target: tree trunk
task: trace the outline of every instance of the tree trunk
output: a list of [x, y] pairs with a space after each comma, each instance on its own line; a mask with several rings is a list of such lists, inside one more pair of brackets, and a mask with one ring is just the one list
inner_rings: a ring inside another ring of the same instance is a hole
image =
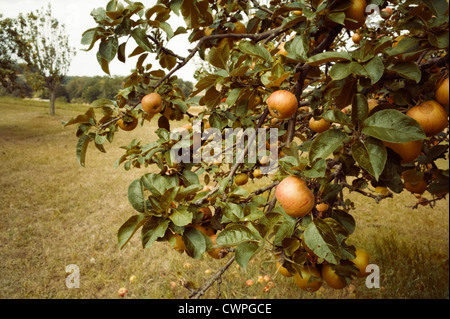
[[56, 99], [55, 97], [56, 89], [52, 88], [51, 90], [50, 88], [50, 115], [55, 115], [55, 99]]

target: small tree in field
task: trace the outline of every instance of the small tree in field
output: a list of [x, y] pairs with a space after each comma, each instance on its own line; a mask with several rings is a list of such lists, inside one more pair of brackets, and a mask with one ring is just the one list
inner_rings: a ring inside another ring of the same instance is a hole
[[30, 72], [34, 73], [33, 80], [30, 84], [35, 89], [45, 88], [49, 90], [50, 100], [50, 106], [49, 111], [51, 115], [55, 115], [55, 93], [68, 70], [72, 58], [75, 54], [75, 49], [70, 47], [68, 36], [65, 31], [65, 26], [60, 24], [56, 18], [52, 16], [50, 3], [47, 8], [38, 10], [34, 13], [20, 14], [14, 25], [13, 32], [18, 35], [14, 39], [16, 43], [16, 47], [20, 50], [19, 58], [23, 60], [28, 64], [28, 68]]
[[[157, 120], [156, 141], [150, 142], [133, 139], [115, 165], [124, 165], [125, 170], [156, 167], [159, 173], [147, 173], [129, 185], [128, 199], [135, 212], [118, 230], [118, 240], [121, 248], [140, 230], [143, 247], [150, 247], [157, 242], [167, 242], [176, 250], [197, 259], [231, 256], [228, 262], [198, 290], [192, 290], [191, 297], [199, 298], [235, 260], [244, 269], [256, 254], [268, 254], [280, 273], [294, 277], [294, 283], [306, 291], [316, 291], [324, 283], [336, 289], [344, 288], [355, 276], [364, 276], [370, 257], [360, 248], [347, 243], [356, 226], [352, 213], [355, 204], [345, 195], [354, 191], [378, 202], [404, 190], [416, 194], [420, 204], [433, 206], [435, 202], [446, 197], [449, 189], [448, 172], [435, 165], [438, 159], [448, 159], [448, 3], [444, 0], [429, 1], [301, 0], [295, 2], [275, 0], [264, 6], [258, 1], [162, 0], [148, 9], [138, 2], [109, 1], [106, 7], [93, 10], [91, 14], [99, 25], [84, 32], [82, 41], [92, 49], [99, 42], [98, 60], [104, 71], [109, 72], [108, 65], [116, 57], [123, 62], [130, 56], [139, 56], [136, 67], [126, 79], [116, 99], [95, 101], [86, 113], [70, 120], [65, 125], [77, 124], [77, 154], [80, 164], [84, 166], [87, 146], [92, 142], [102, 152], [106, 141], [112, 141], [119, 128], [127, 131]], [[176, 72], [195, 56], [210, 64], [200, 75], [191, 96], [204, 92], [199, 102], [203, 109], [198, 115], [190, 114], [190, 103], [177, 85]], [[194, 46], [186, 57], [169, 50], [166, 44], [185, 32]], [[250, 192], [243, 186], [264, 176], [269, 177], [264, 185]], [[184, 17], [185, 25], [174, 30], [167, 21], [174, 14]], [[365, 23], [371, 11], [380, 12], [373, 23]], [[151, 54], [159, 61], [159, 67], [145, 62]], [[182, 127], [176, 122], [187, 118], [191, 124]], [[239, 139], [238, 129], [245, 130], [246, 138]], [[264, 135], [265, 129], [276, 133]], [[258, 144], [257, 157], [253, 147]]]
[[25, 89], [23, 83], [19, 79], [20, 67], [15, 58], [22, 50], [27, 45], [20, 41], [18, 35], [14, 30], [14, 23], [12, 19], [8, 18], [2, 18], [0, 13], [0, 83], [6, 90], [9, 94], [18, 89], [23, 94]]

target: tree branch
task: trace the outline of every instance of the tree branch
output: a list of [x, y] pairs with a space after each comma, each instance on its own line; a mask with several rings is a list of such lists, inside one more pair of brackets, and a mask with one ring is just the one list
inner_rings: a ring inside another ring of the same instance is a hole
[[350, 191], [354, 191], [363, 195], [367, 197], [375, 199], [375, 200], [377, 204], [382, 200], [388, 198], [393, 198], [393, 194], [391, 192], [387, 195], [375, 195], [364, 191], [360, 189], [355, 188], [352, 186], [345, 183], [341, 183], [341, 185], [349, 189]]
[[217, 271], [202, 287], [197, 290], [191, 291], [191, 293], [188, 298], [194, 299], [198, 299], [205, 294], [208, 289], [213, 285], [215, 281], [219, 280], [225, 271], [232, 265], [235, 260], [235, 255], [233, 255], [224, 266]]

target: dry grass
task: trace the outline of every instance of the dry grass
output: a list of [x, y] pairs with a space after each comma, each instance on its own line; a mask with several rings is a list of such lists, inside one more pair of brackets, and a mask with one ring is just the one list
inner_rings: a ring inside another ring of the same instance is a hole
[[[169, 283], [184, 278], [198, 285], [205, 281], [208, 276], [204, 271], [218, 269], [227, 260], [193, 260], [170, 249], [167, 244], [157, 243], [149, 249], [142, 249], [137, 235], [124, 250], [118, 250], [116, 234], [121, 224], [134, 213], [127, 200], [128, 185], [135, 178], [141, 175], [143, 171], [124, 171], [122, 167], [114, 169], [113, 164], [122, 153], [118, 147], [129, 143], [131, 139], [138, 136], [144, 140], [154, 139], [155, 122], [129, 133], [119, 134], [113, 144], [107, 147], [108, 153], [103, 155], [90, 146], [87, 158], [87, 168], [80, 168], [75, 157], [76, 138], [72, 127], [62, 128], [60, 120], [69, 120], [86, 106], [57, 105], [57, 116], [47, 116], [47, 103], [0, 98], [0, 190], [0, 298], [118, 298], [117, 290], [124, 285], [129, 291], [128, 298], [186, 298], [189, 292], [180, 286], [170, 290]], [[412, 195], [404, 194], [378, 204], [351, 193], [359, 208], [353, 212], [358, 225], [356, 233], [352, 237], [352, 243], [365, 248], [371, 253], [373, 262], [380, 266], [382, 289], [366, 289], [363, 279], [355, 281], [355, 291], [348, 290], [336, 291], [324, 286], [316, 294], [308, 294], [296, 288], [292, 279], [275, 275], [274, 264], [261, 264], [262, 257], [257, 257], [245, 273], [233, 265], [223, 278], [221, 289], [223, 298], [449, 298], [449, 236], [448, 201], [441, 201], [434, 210], [424, 206], [414, 210], [408, 208], [415, 200]], [[254, 278], [261, 274], [271, 275], [277, 285], [267, 293], [262, 292], [263, 285], [257, 284], [249, 288], [244, 285], [245, 279]], [[66, 276], [65, 267], [74, 263], [80, 267], [80, 289], [68, 289], [65, 284]], [[211, 288], [205, 297], [213, 299], [216, 295], [216, 288]], [[127, 279], [134, 274], [138, 280], [131, 285]], [[187, 262], [192, 268], [185, 268]], [[448, 166], [448, 161], [441, 164]]]

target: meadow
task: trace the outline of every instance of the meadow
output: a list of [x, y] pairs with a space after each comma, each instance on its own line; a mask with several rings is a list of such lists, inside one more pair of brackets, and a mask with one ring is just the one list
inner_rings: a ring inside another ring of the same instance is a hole
[[[105, 299], [120, 298], [117, 293], [119, 287], [126, 287], [129, 292], [125, 298], [154, 299], [187, 298], [190, 292], [179, 284], [182, 279], [199, 286], [229, 259], [213, 260], [206, 255], [203, 260], [194, 260], [171, 249], [167, 243], [156, 243], [149, 249], [143, 249], [137, 235], [120, 251], [117, 244], [117, 230], [134, 212], [127, 199], [128, 184], [150, 169], [125, 171], [122, 166], [114, 169], [114, 163], [122, 154], [120, 147], [126, 145], [134, 138], [150, 141], [155, 139], [156, 120], [131, 132], [120, 132], [112, 144], [106, 145], [107, 153], [103, 155], [90, 144], [87, 155], [85, 169], [78, 164], [75, 152], [76, 143], [75, 126], [63, 128], [60, 121], [69, 119], [86, 110], [86, 105], [56, 104], [57, 116], [48, 116], [48, 103], [2, 97], [0, 101], [0, 285], [0, 298], [26, 299], [43, 298], [100, 298]], [[404, 192], [378, 204], [358, 194], [349, 194], [357, 206], [352, 212], [358, 227], [351, 237], [351, 243], [368, 251], [372, 262], [380, 267], [381, 285], [380, 289], [367, 289], [364, 279], [358, 279], [346, 289], [336, 291], [324, 285], [317, 293], [309, 294], [296, 287], [292, 279], [276, 274], [275, 266], [269, 257], [257, 256], [245, 272], [234, 264], [222, 277], [221, 298], [316, 299], [342, 298], [351, 299], [369, 298], [410, 299], [449, 299], [449, 200], [439, 201], [435, 208], [420, 206], [416, 209], [411, 208], [417, 201], [412, 194]], [[80, 270], [80, 289], [66, 288], [66, 265], [76, 264]], [[264, 284], [257, 283], [251, 287], [244, 285], [247, 278], [256, 280], [259, 275], [269, 275], [276, 285], [267, 292], [263, 292]], [[213, 285], [204, 298], [216, 298], [218, 289]], [[131, 275], [137, 276], [134, 283], [128, 282]], [[439, 164], [448, 168], [448, 159]], [[256, 186], [250, 183], [246, 187], [250, 190]]]

